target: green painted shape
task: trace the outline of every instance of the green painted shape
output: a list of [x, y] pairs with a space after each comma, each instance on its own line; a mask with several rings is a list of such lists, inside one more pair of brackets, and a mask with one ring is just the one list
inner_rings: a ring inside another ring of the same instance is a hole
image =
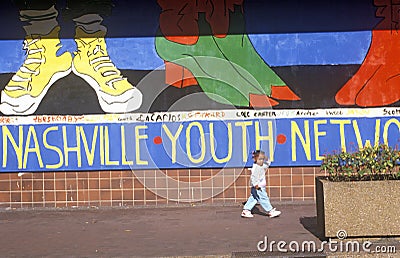
[[246, 34], [242, 35], [227, 35], [228, 39], [222, 38], [214, 38], [218, 47], [227, 58], [232, 62], [238, 64], [253, 75], [266, 92], [270, 95], [271, 86], [286, 86], [285, 82], [268, 66], [256, 51], [250, 40]]
[[249, 106], [249, 94], [271, 95], [271, 86], [286, 86], [285, 82], [267, 65], [257, 52], [246, 34], [242, 33], [244, 30], [244, 18], [240, 12], [231, 13], [231, 27], [238, 31], [233, 32], [229, 32], [227, 36], [223, 38], [219, 38], [212, 36], [211, 30], [208, 24], [203, 20], [199, 18], [199, 25], [201, 33], [196, 44], [192, 45], [186, 45], [173, 42], [168, 40], [162, 36], [157, 36], [155, 40], [156, 50], [159, 56], [164, 60], [178, 64], [190, 70], [196, 78], [201, 88], [210, 98], [218, 102], [238, 106]]
[[208, 97], [218, 102], [226, 104], [232, 104], [238, 106], [248, 106], [249, 102], [248, 97], [249, 93], [263, 94], [262, 88], [256, 85], [259, 83], [248, 73], [243, 70], [241, 74], [236, 70], [241, 68], [236, 66], [227, 60], [217, 48], [211, 36], [202, 36], [196, 45], [186, 45], [174, 43], [162, 37], [156, 37], [157, 52], [162, 59], [172, 62], [187, 68], [191, 71], [196, 78], [199, 84]]

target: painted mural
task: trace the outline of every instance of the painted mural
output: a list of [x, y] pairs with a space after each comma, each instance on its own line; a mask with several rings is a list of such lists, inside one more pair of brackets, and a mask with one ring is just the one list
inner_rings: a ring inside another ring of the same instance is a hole
[[112, 1], [67, 1], [65, 9], [75, 24], [75, 31], [74, 40], [76, 44], [76, 50], [72, 55], [68, 52], [57, 55], [61, 45], [59, 32], [60, 28], [58, 21], [58, 11], [55, 7], [56, 1], [52, 0], [42, 1], [24, 1], [17, 0], [13, 1], [18, 8], [21, 21], [25, 23], [24, 29], [26, 33], [23, 48], [26, 52], [25, 60], [19, 69], [12, 77], [1, 93], [0, 111], [6, 115], [29, 115], [34, 113], [49, 89], [55, 82], [67, 76], [72, 72], [91, 86], [96, 93], [98, 101], [103, 111], [109, 113], [119, 113], [134, 110], [141, 105], [142, 93], [126, 79], [112, 62], [108, 54], [105, 39], [107, 28], [102, 25], [102, 16], [109, 15], [112, 5]]
[[300, 1], [214, 0], [210, 1], [180, 0], [136, 1], [112, 0], [82, 1], [66, 0], [26, 1], [14, 0], [3, 3], [1, 21], [6, 29], [0, 35], [0, 113], [2, 156], [2, 171], [21, 171], [131, 169], [203, 167], [243, 167], [252, 163], [248, 155], [252, 149], [264, 149], [277, 166], [318, 166], [324, 154], [343, 149], [354, 149], [381, 142], [397, 147], [400, 128], [398, 102], [400, 98], [397, 62], [400, 51], [397, 44], [400, 4], [387, 0], [322, 3], [318, 1]]
[[[279, 99], [294, 100], [300, 99], [286, 85], [284, 81], [272, 70], [258, 54], [246, 33], [243, 12], [243, 1], [173, 1], [158, 1], [162, 9], [160, 21], [161, 36], [156, 37], [156, 49], [160, 57], [167, 62], [166, 71], [168, 78], [176, 78], [177, 82], [168, 80], [167, 84], [182, 86], [190, 84], [192, 78], [210, 98], [221, 103], [247, 107], [269, 107], [279, 104], [271, 98]], [[184, 78], [176, 77], [182, 74], [183, 70]]]

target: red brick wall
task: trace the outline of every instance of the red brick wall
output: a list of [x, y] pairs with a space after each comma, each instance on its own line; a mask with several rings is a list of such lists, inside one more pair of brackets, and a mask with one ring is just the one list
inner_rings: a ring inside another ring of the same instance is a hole
[[[0, 208], [65, 207], [136, 206], [176, 205], [184, 200], [168, 200], [165, 194], [157, 195], [145, 187], [132, 171], [92, 171], [90, 172], [63, 172], [29, 173], [18, 176], [18, 173], [0, 173]], [[206, 203], [223, 203], [242, 202], [246, 200], [249, 194], [249, 185], [250, 170], [241, 168], [239, 169], [224, 169], [221, 174], [221, 170], [213, 169], [167, 170], [161, 172], [177, 180], [176, 186], [166, 186], [162, 177], [153, 170], [143, 171], [148, 180], [157, 180], [157, 189], [162, 193], [169, 191], [179, 191], [179, 182], [202, 182], [213, 177], [216, 182], [222, 182], [228, 177], [224, 173], [229, 174], [231, 178], [237, 178], [225, 191], [218, 184], [201, 186], [196, 190], [198, 194], [206, 196], [216, 195], [197, 202]], [[319, 167], [298, 167], [294, 168], [270, 168], [267, 174], [268, 185], [267, 190], [272, 201], [299, 201], [315, 199], [314, 186], [314, 177], [321, 174]]]

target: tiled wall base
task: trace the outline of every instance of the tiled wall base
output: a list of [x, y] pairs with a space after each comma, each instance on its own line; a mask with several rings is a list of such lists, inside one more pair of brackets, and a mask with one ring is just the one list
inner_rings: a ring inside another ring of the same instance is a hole
[[[241, 202], [245, 201], [250, 193], [249, 186], [250, 170], [239, 168], [237, 169], [201, 169], [156, 171], [152, 170], [140, 171], [109, 171], [28, 173], [21, 175], [17, 173], [0, 173], [0, 208], [65, 207], [140, 206], [174, 205], [188, 202], [203, 203], [207, 204]], [[272, 201], [302, 201], [315, 199], [314, 182], [315, 176], [322, 175], [318, 167], [298, 167], [294, 168], [270, 168], [267, 177], [268, 183], [267, 190]], [[227, 184], [227, 188], [221, 187]]]

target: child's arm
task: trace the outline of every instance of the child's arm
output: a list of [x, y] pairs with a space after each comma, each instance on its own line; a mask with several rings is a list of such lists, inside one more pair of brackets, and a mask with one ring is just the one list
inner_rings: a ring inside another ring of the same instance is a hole
[[251, 169], [251, 175], [250, 177], [251, 185], [257, 189], [259, 188], [258, 185], [258, 178], [255, 171], [255, 165], [253, 165], [253, 167]]
[[268, 158], [267, 156], [266, 156], [263, 166], [262, 166], [264, 170], [264, 176], [261, 181], [260, 180], [258, 187], [259, 185], [259, 188], [267, 186], [266, 185], [266, 179], [265, 177], [269, 167], [271, 163], [271, 162]]
[[269, 168], [269, 167], [271, 164], [271, 162], [267, 156], [264, 162], [263, 167], [265, 169]]

